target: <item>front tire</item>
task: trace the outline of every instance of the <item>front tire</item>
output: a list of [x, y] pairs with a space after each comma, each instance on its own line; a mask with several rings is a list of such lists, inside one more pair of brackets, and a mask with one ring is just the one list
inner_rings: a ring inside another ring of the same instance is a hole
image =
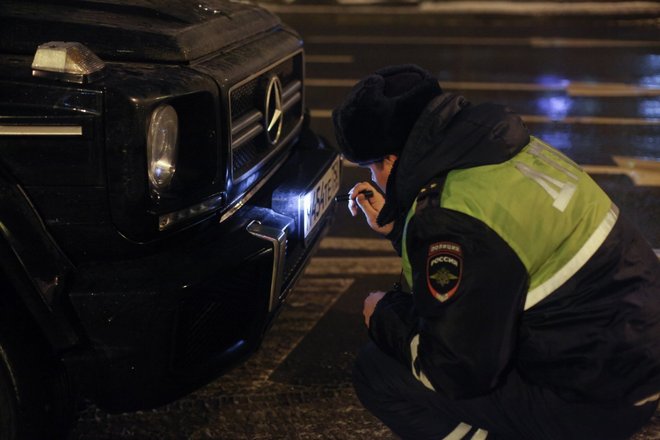
[[16, 426], [16, 422], [18, 417], [17, 410], [17, 404], [10, 373], [6, 366], [6, 354], [0, 346], [0, 439], [17, 439]]
[[64, 371], [61, 365], [52, 354], [49, 346], [27, 319], [20, 319], [12, 310], [10, 315], [6, 309], [0, 312], [0, 439], [6, 440], [60, 439], [65, 437], [73, 417], [73, 402]]

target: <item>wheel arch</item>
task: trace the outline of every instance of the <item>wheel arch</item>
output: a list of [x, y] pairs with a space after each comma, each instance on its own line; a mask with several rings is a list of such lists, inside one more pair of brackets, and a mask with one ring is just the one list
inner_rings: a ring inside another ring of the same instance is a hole
[[76, 345], [79, 339], [71, 320], [71, 314], [65, 297], [67, 281], [73, 271], [73, 266], [59, 248], [48, 232], [36, 210], [23, 190], [0, 166], [0, 231], [0, 319], [14, 308], [22, 308], [40, 330], [56, 352]]

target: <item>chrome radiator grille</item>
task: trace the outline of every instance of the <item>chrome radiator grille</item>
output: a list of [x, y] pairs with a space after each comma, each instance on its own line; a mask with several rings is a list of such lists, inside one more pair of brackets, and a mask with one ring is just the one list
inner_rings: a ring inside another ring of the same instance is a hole
[[303, 56], [302, 51], [269, 67], [256, 75], [248, 78], [231, 88], [229, 92], [231, 115], [231, 135], [232, 171], [234, 181], [239, 181], [251, 171], [258, 168], [285, 145], [292, 136], [299, 130], [303, 114]]

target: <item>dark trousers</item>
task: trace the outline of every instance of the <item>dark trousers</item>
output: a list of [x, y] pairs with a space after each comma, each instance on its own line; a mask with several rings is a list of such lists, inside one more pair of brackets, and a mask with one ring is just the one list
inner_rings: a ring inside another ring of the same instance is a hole
[[369, 343], [358, 355], [354, 370], [353, 379], [356, 392], [363, 405], [401, 438], [414, 440], [467, 439], [481, 440], [485, 439], [578, 440], [612, 440], [629, 438], [649, 420], [656, 408], [657, 401], [641, 406], [626, 405], [616, 406], [605, 406], [565, 401], [549, 390], [526, 382], [514, 372], [509, 375], [503, 385], [491, 394], [470, 399], [450, 400], [439, 393], [428, 389], [415, 379], [410, 369], [384, 353], [374, 343]]

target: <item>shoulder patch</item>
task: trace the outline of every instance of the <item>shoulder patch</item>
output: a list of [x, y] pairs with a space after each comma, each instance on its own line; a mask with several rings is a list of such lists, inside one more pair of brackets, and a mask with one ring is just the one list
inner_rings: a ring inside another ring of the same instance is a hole
[[429, 246], [426, 271], [427, 277], [427, 283], [429, 291], [438, 301], [444, 302], [450, 299], [456, 292], [458, 288], [462, 277], [463, 261], [462, 249], [457, 243], [449, 242], [437, 242]]

